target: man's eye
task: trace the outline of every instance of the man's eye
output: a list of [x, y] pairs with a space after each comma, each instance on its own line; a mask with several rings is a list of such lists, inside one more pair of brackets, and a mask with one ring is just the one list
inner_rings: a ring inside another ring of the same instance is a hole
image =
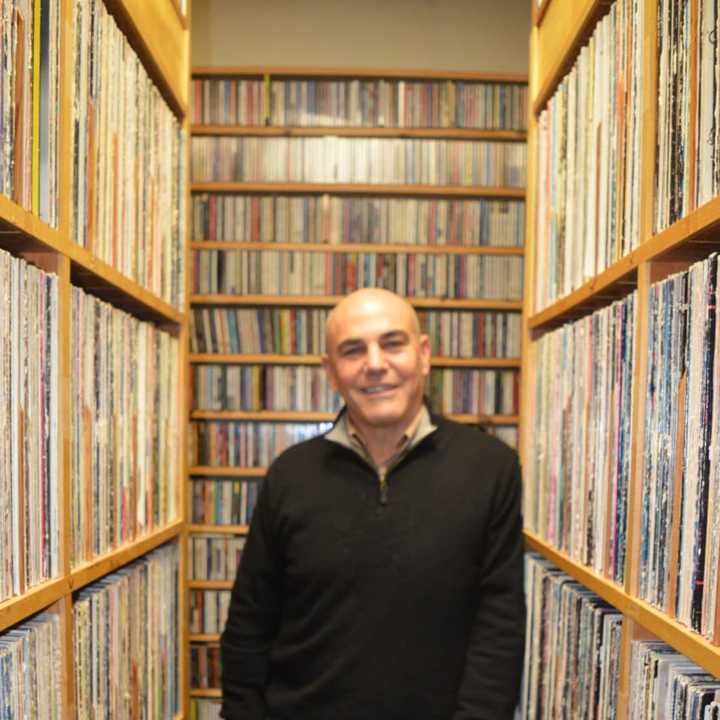
[[358, 355], [361, 351], [361, 347], [350, 347], [342, 350], [341, 355], [345, 357]]
[[404, 346], [404, 342], [400, 340], [391, 340], [393, 341], [388, 341], [383, 344], [383, 348], [393, 350], [398, 349]]

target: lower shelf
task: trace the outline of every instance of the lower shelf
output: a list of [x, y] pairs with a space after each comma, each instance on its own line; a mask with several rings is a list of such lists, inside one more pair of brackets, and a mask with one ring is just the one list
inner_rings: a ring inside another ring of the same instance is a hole
[[[338, 414], [333, 412], [311, 411], [267, 411], [203, 410], [196, 409], [191, 412], [191, 420], [254, 421], [316, 422], [332, 422]], [[514, 425], [519, 424], [519, 415], [485, 415], [449, 414], [445, 416], [450, 420], [465, 424]]]
[[183, 520], [175, 520], [169, 525], [153, 532], [104, 555], [73, 569], [69, 574], [50, 580], [30, 589], [22, 595], [0, 603], [0, 632], [51, 605], [70, 593], [74, 592], [156, 548], [179, 535], [184, 524]]
[[524, 536], [527, 549], [537, 552], [608, 602], [629, 618], [664, 642], [668, 643], [716, 677], [720, 677], [720, 647], [715, 645], [648, 603], [630, 594], [613, 582], [574, 560], [530, 531], [525, 529]]

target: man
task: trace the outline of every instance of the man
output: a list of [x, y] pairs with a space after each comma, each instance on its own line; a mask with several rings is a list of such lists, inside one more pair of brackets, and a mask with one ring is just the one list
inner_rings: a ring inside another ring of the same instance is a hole
[[420, 334], [417, 316], [408, 302], [385, 290], [364, 289], [342, 300], [328, 317], [325, 367], [330, 381], [346, 403], [330, 433], [292, 447], [273, 462], [263, 484], [233, 591], [227, 625], [222, 637], [223, 717], [233, 720], [503, 720], [512, 718], [520, 681], [525, 621], [523, 592], [519, 470], [516, 453], [486, 434], [428, 414], [422, 396], [430, 365], [429, 338]]

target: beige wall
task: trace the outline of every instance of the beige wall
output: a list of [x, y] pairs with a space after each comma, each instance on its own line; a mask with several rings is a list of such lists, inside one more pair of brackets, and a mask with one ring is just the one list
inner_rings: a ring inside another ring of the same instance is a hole
[[192, 0], [192, 65], [333, 66], [337, 67], [400, 68], [527, 73], [531, 0]]

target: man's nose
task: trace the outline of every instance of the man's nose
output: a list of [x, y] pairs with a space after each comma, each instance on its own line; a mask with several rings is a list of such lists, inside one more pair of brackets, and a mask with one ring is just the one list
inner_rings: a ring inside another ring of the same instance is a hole
[[368, 372], [378, 372], [384, 370], [386, 366], [385, 358], [383, 350], [377, 345], [369, 345], [367, 353], [367, 360], [366, 367]]

